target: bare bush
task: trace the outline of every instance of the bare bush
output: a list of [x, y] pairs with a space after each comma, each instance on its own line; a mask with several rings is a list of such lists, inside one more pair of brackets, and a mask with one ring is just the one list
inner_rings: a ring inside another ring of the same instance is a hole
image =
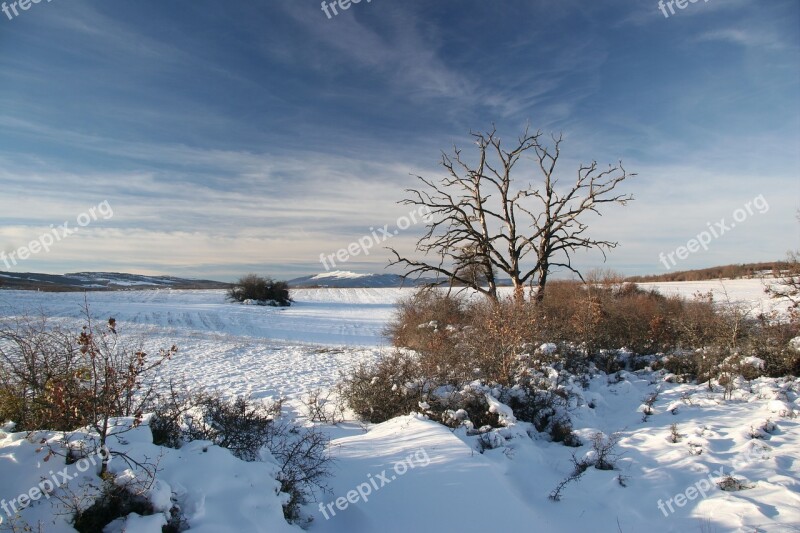
[[[77, 336], [57, 326], [51, 325], [46, 318], [35, 319], [24, 318], [0, 327], [0, 397], [13, 400], [0, 406], [0, 416], [14, 420], [22, 430], [47, 429], [68, 431], [87, 426], [95, 432], [97, 448], [106, 448], [111, 431], [118, 434], [131, 430], [140, 424], [146, 407], [155, 395], [155, 370], [177, 352], [177, 346], [161, 350], [153, 359], [138, 345], [133, 345], [118, 338], [116, 321], [111, 317], [103, 328], [96, 327], [86, 303], [84, 310], [85, 324]], [[118, 417], [132, 417], [134, 422], [118, 424]], [[100, 473], [106, 472], [109, 456], [105, 456]], [[131, 459], [115, 450], [111, 452], [127, 460]], [[60, 453], [54, 449], [49, 453]]]
[[339, 391], [333, 390], [324, 391], [321, 389], [314, 389], [301, 399], [306, 411], [306, 415], [310, 421], [333, 425], [338, 424], [344, 420], [345, 405]]
[[573, 468], [572, 472], [556, 486], [550, 494], [549, 499], [556, 502], [561, 500], [561, 494], [568, 484], [579, 480], [592, 464], [585, 459], [578, 460], [573, 453], [571, 457]]
[[327, 490], [324, 482], [331, 474], [330, 467], [333, 461], [328, 454], [329, 439], [325, 434], [314, 428], [308, 429], [299, 427], [282, 419], [274, 427], [274, 431], [270, 433], [267, 445], [272, 455], [278, 462], [280, 469], [278, 480], [281, 484], [281, 491], [289, 495], [289, 500], [283, 505], [284, 516], [291, 524], [301, 521], [300, 507], [315, 498], [316, 493]]
[[599, 470], [614, 470], [616, 466], [616, 462], [621, 455], [615, 450], [621, 438], [621, 433], [613, 433], [609, 437], [599, 432], [594, 434], [591, 440], [593, 456], [592, 463], [595, 468]]
[[393, 317], [387, 327], [386, 332], [395, 346], [411, 349], [419, 354], [418, 366], [423, 374], [439, 383], [447, 383], [457, 386], [474, 379], [473, 368], [460, 345], [463, 329], [468, 325], [467, 304], [462, 298], [434, 289], [421, 289], [408, 298], [400, 301]]
[[237, 457], [245, 461], [255, 461], [260, 459], [259, 451], [268, 443], [275, 419], [280, 416], [281, 408], [280, 403], [268, 407], [241, 397], [229, 402], [217, 395], [201, 394], [192, 401], [199, 409], [199, 413], [188, 412], [185, 418], [187, 427], [184, 433], [186, 441], [199, 440], [208, 440], [221, 447], [228, 449]]
[[670, 434], [669, 438], [670, 442], [675, 443], [679, 443], [682, 437], [682, 436], [678, 429], [677, 424], [673, 423], [670, 427]]

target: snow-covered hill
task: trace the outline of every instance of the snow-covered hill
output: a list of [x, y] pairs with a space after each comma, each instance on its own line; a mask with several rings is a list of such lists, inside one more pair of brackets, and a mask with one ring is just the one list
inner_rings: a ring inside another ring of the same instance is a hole
[[199, 289], [211, 289], [228, 287], [227, 283], [208, 280], [188, 279], [169, 276], [148, 276], [135, 274], [100, 272], [89, 272], [71, 273], [60, 275], [52, 274], [30, 273], [0, 272], [0, 288], [11, 289], [36, 289], [48, 291], [89, 290], [109, 290], [163, 288], [184, 289], [192, 288]]

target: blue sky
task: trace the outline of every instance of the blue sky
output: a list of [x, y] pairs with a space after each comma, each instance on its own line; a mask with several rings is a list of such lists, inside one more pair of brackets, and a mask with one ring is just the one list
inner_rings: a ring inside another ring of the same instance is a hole
[[[800, 228], [794, 215], [800, 205], [800, 9], [798, 1], [700, 0], [666, 18], [655, 1], [378, 0], [364, 1], [329, 19], [317, 0], [42, 1], [13, 17], [0, 14], [0, 249], [9, 255], [46, 233], [107, 200], [114, 216], [101, 217], [49, 248], [1, 270], [51, 272], [107, 270], [229, 279], [248, 271], [287, 277], [322, 271], [319, 255], [332, 253], [387, 223], [391, 229], [409, 208], [397, 204], [416, 174], [437, 177], [440, 152], [457, 144], [470, 151], [469, 131], [497, 127], [502, 137], [515, 137], [526, 127], [565, 134], [561, 174], [573, 177], [580, 162], [623, 163], [638, 176], [624, 186], [637, 199], [626, 208], [609, 208], [603, 217], [591, 220], [594, 237], [620, 241], [605, 265], [629, 274], [666, 272], [660, 258], [762, 194], [769, 205], [675, 266], [680, 269], [777, 259], [800, 244]], [[342, 268], [362, 272], [384, 271], [387, 255], [377, 250], [348, 261]], [[392, 246], [410, 252], [422, 226], [413, 226], [390, 240]], [[582, 268], [602, 265], [602, 256], [587, 253], [577, 261]]]

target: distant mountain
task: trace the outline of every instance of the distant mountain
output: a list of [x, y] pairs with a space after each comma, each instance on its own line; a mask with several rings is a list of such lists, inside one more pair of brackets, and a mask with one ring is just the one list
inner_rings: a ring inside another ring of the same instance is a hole
[[[190, 279], [171, 276], [149, 276], [125, 273], [91, 272], [70, 273], [61, 275], [52, 274], [5, 272], [0, 271], [0, 289], [53, 291], [114, 290], [137, 290], [161, 288], [182, 289], [228, 289], [232, 284], [212, 280]], [[434, 278], [425, 278], [404, 280], [400, 275], [387, 273], [381, 274], [363, 274], [345, 271], [333, 271], [297, 278], [287, 281], [291, 288], [384, 288], [417, 287], [433, 283]], [[498, 280], [498, 285], [507, 285], [508, 280]]]
[[51, 291], [110, 290], [134, 290], [160, 288], [185, 289], [218, 289], [227, 288], [231, 284], [210, 280], [200, 280], [180, 278], [171, 276], [150, 276], [122, 273], [92, 272], [70, 273], [62, 275], [31, 273], [0, 272], [0, 289], [36, 290]]
[[331, 288], [382, 288], [413, 287], [423, 285], [433, 281], [429, 279], [413, 280], [405, 280], [400, 276], [396, 274], [362, 274], [345, 271], [332, 271], [310, 276], [301, 277], [288, 281], [289, 287], [298, 288], [320, 287]]
[[[345, 271], [331, 271], [310, 276], [301, 277], [288, 281], [289, 287], [298, 288], [320, 287], [325, 288], [384, 288], [417, 287], [436, 282], [433, 278], [408, 279], [404, 280], [399, 274], [363, 274]], [[510, 285], [510, 280], [498, 280], [498, 286]]]

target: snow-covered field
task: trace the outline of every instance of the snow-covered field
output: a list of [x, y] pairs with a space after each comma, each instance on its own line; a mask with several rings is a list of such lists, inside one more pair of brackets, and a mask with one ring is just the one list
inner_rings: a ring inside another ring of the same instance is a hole
[[[586, 443], [595, 432], [619, 433], [621, 456], [614, 471], [588, 470], [581, 480], [566, 486], [560, 502], [549, 501], [548, 494], [572, 470], [570, 455], [584, 456], [592, 447], [568, 448], [539, 438], [526, 423], [512, 423], [500, 432], [502, 446], [479, 454], [474, 438], [414, 415], [366, 428], [352, 421], [325, 429], [333, 439], [329, 450], [336, 460], [329, 492], [307, 510], [314, 518], [309, 531], [332, 532], [552, 531], [557, 532], [800, 531], [800, 426], [795, 414], [800, 414], [800, 381], [759, 379], [727, 402], [704, 386], [665, 383], [655, 375], [623, 373], [619, 382], [597, 376], [587, 388], [570, 384], [579, 399], [574, 415], [575, 428]], [[249, 394], [256, 398], [286, 396], [292, 409], [301, 414], [299, 399], [309, 390], [332, 385], [343, 370], [390, 349], [381, 333], [404, 289], [306, 289], [292, 292], [297, 303], [286, 309], [228, 304], [222, 291], [173, 291], [169, 290], [88, 293], [92, 314], [102, 319], [114, 316], [121, 331], [146, 340], [148, 345], [178, 345], [180, 352], [162, 372], [164, 377], [183, 377], [189, 382], [233, 395]], [[154, 450], [144, 427], [126, 436], [128, 446], [143, 454], [163, 453], [159, 478], [181, 504], [193, 531], [278, 531], [294, 529], [283, 521], [269, 464], [242, 463], [221, 449], [204, 450], [196, 445], [177, 450]], [[34, 444], [19, 434], [0, 434], [0, 497], [7, 502], [36, 485], [53, 465], [44, 464]], [[68, 320], [81, 318], [83, 294], [0, 291], [0, 315], [41, 312]], [[758, 280], [725, 282], [728, 298], [765, 311], [771, 307]], [[70, 531], [63, 518], [50, 519], [48, 503], [41, 499], [22, 513], [29, 524], [43, 519], [43, 531]], [[712, 289], [724, 300], [719, 282], [655, 284], [660, 291], [687, 295]], [[721, 491], [715, 483], [732, 471], [752, 488], [735, 492]], [[641, 400], [659, 387], [661, 391], [652, 416], [642, 422]], [[160, 526], [143, 519], [127, 531], [160, 531]], [[681, 437], [671, 442], [672, 423]]]

